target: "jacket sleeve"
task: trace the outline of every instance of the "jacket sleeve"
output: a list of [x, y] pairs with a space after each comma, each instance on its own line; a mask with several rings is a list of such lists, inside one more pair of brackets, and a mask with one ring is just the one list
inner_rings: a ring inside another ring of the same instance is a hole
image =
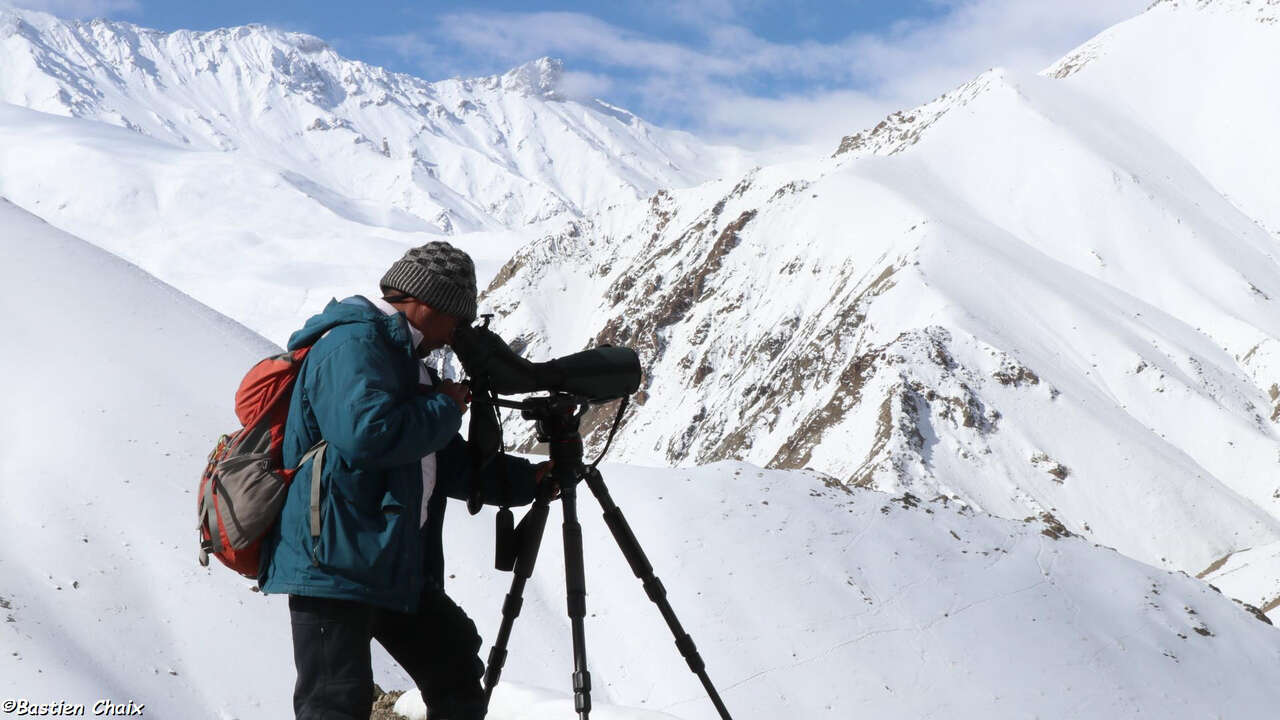
[[307, 386], [307, 396], [322, 436], [352, 467], [378, 469], [411, 463], [446, 446], [461, 427], [461, 414], [453, 400], [442, 394], [404, 393], [396, 381], [395, 370], [385, 350], [364, 339], [354, 338], [343, 342], [319, 359]]
[[[509, 491], [509, 503], [513, 506], [529, 505], [535, 499], [536, 487], [534, 465], [527, 460], [513, 455], [500, 455], [488, 463], [480, 472], [480, 479], [484, 504], [501, 505], [501, 464], [505, 459]], [[448, 445], [437, 453], [437, 481], [448, 496], [464, 501], [469, 499], [472, 473], [470, 455], [467, 442], [456, 434]]]

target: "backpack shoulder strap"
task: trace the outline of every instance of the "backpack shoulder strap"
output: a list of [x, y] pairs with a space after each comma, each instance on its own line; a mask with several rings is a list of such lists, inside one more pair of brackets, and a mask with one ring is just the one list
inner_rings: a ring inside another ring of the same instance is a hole
[[309, 498], [310, 522], [310, 532], [313, 539], [318, 538], [320, 534], [320, 491], [324, 457], [327, 441], [321, 440], [304, 454], [298, 465], [299, 468], [309, 460], [313, 460], [310, 482]]
[[[309, 514], [310, 534], [313, 540], [319, 537], [321, 524], [320, 501], [321, 482], [325, 451], [328, 442], [322, 438], [301, 457], [296, 467], [301, 468], [309, 460], [313, 460], [310, 476], [309, 501]], [[303, 360], [313, 347], [334, 328], [330, 328], [323, 333], [311, 344], [296, 351], [296, 359]]]

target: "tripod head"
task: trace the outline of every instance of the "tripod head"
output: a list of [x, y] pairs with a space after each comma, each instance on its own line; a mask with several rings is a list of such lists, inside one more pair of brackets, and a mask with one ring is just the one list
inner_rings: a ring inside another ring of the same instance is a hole
[[493, 401], [497, 406], [520, 410], [522, 418], [534, 422], [537, 441], [548, 443], [550, 459], [553, 463], [552, 473], [563, 486], [565, 481], [576, 483], [585, 468], [583, 461], [583, 443], [581, 433], [581, 420], [590, 404], [587, 399], [567, 393], [557, 392], [548, 395], [515, 401], [499, 398]]

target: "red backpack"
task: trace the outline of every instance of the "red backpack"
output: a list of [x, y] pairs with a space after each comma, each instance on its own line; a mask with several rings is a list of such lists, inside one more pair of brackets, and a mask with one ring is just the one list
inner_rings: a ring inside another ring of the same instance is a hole
[[[260, 360], [245, 376], [236, 393], [235, 410], [243, 428], [220, 437], [200, 481], [198, 501], [200, 548], [199, 563], [207, 567], [210, 552], [229, 568], [249, 578], [258, 578], [262, 540], [278, 519], [296, 468], [285, 468], [282, 455], [284, 431], [293, 387], [310, 346]], [[298, 464], [323, 451], [323, 441], [307, 453]], [[318, 456], [315, 466], [319, 470], [323, 458]]]

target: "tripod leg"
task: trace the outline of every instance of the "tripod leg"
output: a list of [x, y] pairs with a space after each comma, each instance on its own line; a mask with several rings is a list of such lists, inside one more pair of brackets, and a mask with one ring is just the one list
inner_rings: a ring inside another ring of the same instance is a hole
[[658, 578], [622, 512], [613, 500], [598, 470], [590, 467], [585, 477], [587, 484], [603, 508], [605, 521], [636, 576], [642, 581], [647, 595], [658, 607], [674, 636], [676, 645], [690, 668], [699, 678], [722, 720], [733, 720], [706, 672], [705, 664], [689, 634], [685, 632], [666, 596], [666, 590]]
[[550, 498], [540, 496], [517, 528], [519, 546], [510, 590], [504, 601], [502, 612], [503, 617], [495, 643], [490, 653], [484, 677], [485, 703], [487, 707], [493, 691], [499, 681], [507, 656], [507, 647], [516, 617], [520, 614], [525, 586], [533, 572], [548, 516]]
[[582, 529], [577, 517], [576, 502], [576, 486], [573, 482], [563, 484], [561, 488], [561, 499], [564, 515], [563, 531], [565, 560], [568, 613], [571, 621], [574, 664], [573, 683], [576, 710], [580, 720], [588, 720], [591, 708], [590, 689], [590, 674], [587, 667], [584, 620], [586, 612], [586, 595]]

